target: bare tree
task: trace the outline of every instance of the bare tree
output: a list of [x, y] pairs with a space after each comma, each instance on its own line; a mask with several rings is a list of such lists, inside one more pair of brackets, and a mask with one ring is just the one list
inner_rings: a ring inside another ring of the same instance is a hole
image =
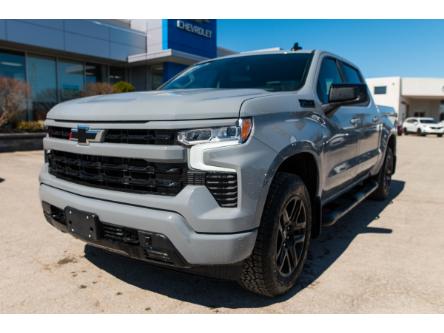
[[28, 84], [23, 81], [18, 80], [11, 78], [4, 77], [0, 77], [0, 127], [13, 123], [23, 117], [23, 115], [27, 108], [30, 95], [30, 88]]

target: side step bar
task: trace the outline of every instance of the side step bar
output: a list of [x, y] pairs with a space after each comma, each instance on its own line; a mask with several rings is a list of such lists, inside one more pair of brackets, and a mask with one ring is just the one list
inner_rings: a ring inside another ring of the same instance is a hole
[[341, 218], [355, 207], [364, 200], [377, 189], [378, 185], [377, 182], [372, 180], [367, 182], [363, 185], [358, 186], [354, 189], [328, 204], [322, 208], [322, 226], [330, 226], [334, 224]]

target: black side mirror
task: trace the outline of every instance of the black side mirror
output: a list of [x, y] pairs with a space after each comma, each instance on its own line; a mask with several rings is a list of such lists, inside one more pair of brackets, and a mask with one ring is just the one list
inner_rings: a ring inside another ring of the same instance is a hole
[[326, 114], [330, 113], [335, 110], [339, 107], [345, 105], [359, 104], [368, 102], [369, 99], [367, 87], [365, 84], [332, 84], [330, 87], [328, 99], [330, 105], [325, 112]]

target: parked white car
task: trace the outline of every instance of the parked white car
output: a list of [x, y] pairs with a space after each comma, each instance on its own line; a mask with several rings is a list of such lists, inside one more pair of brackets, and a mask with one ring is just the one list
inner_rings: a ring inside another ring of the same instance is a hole
[[419, 135], [424, 136], [428, 134], [434, 134], [438, 136], [438, 137], [442, 137], [444, 133], [444, 126], [442, 123], [438, 123], [435, 119], [431, 118], [419, 117], [412, 117], [406, 119], [403, 124], [403, 131], [405, 135], [411, 133], [415, 133]]

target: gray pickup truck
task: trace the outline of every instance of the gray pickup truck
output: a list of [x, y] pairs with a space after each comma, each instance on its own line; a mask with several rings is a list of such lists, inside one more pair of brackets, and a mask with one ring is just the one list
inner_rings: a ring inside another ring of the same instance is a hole
[[375, 106], [359, 70], [350, 62], [328, 52], [299, 50], [242, 54], [205, 61], [192, 66], [177, 75], [156, 91], [88, 97], [59, 104], [48, 113], [46, 123], [48, 134], [44, 141], [45, 162], [40, 175], [40, 195], [45, 217], [53, 226], [93, 245], [153, 263], [185, 269], [199, 267], [240, 267], [237, 279], [242, 286], [253, 292], [268, 296], [283, 294], [293, 287], [303, 268], [311, 239], [319, 235], [323, 227], [331, 225], [368, 196], [381, 200], [387, 198], [396, 163], [396, 134], [391, 121]]

